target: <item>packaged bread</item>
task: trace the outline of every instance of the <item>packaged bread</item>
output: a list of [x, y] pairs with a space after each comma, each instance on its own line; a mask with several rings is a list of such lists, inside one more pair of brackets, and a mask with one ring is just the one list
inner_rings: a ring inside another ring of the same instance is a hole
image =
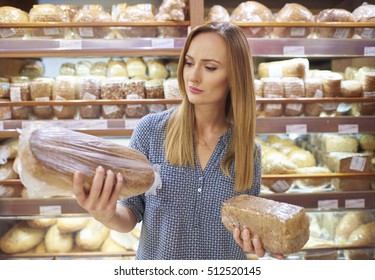
[[[262, 83], [263, 93], [262, 93], [264, 98], [280, 98], [284, 97], [284, 89], [283, 85], [282, 80], [281, 78], [273, 77], [265, 77], [267, 78], [262, 78], [260, 79]], [[265, 117], [275, 117], [282, 116], [284, 113], [284, 104], [278, 103], [265, 103], [267, 104], [263, 104], [262, 113]]]
[[288, 254], [298, 252], [305, 245], [309, 238], [309, 219], [305, 211], [302, 207], [259, 197], [244, 195], [238, 195], [223, 202], [221, 210], [222, 221], [225, 227], [231, 232], [237, 227], [241, 229], [248, 228], [253, 236], [255, 234], [259, 236], [265, 249], [272, 253]]
[[349, 245], [348, 243], [348, 239], [351, 233], [362, 224], [365, 224], [373, 220], [372, 214], [366, 211], [348, 211], [343, 215], [338, 224], [335, 230], [335, 240], [337, 244], [344, 244]]
[[295, 77], [304, 79], [309, 68], [309, 61], [304, 58], [291, 58], [293, 59], [281, 60], [279, 61], [263, 62], [258, 65], [258, 74], [260, 78], [269, 77], [279, 78], [286, 77]]
[[168, 77], [171, 78], [177, 78], [178, 64], [178, 60], [174, 59], [170, 59], [172, 60], [167, 61], [165, 65], [165, 66], [167, 69], [169, 74]]
[[[30, 83], [30, 92], [31, 100], [36, 101], [50, 101], [52, 98], [52, 91], [54, 82], [53, 78], [42, 77], [33, 79]], [[51, 119], [53, 116], [53, 110], [52, 106], [48, 106], [42, 105], [44, 106], [33, 106], [33, 112], [35, 117], [39, 119]]]
[[110, 77], [114, 77], [119, 76], [126, 77], [128, 76], [126, 64], [122, 58], [111, 58], [108, 63], [107, 68], [107, 76]]
[[150, 79], [164, 79], [168, 78], [169, 74], [164, 64], [161, 60], [151, 59], [153, 60], [149, 60], [146, 62], [147, 68], [147, 72]]
[[[3, 6], [1, 7], [0, 8], [0, 23], [28, 23], [29, 21], [29, 14], [22, 10], [15, 7], [7, 6]], [[28, 35], [29, 31], [25, 28], [1, 28], [0, 31], [0, 38], [21, 38]]]
[[[128, 77], [123, 77], [117, 76], [119, 77], [108, 77], [103, 80], [101, 86], [101, 98], [104, 99], [117, 100], [124, 99], [125, 95], [125, 84], [128, 80]], [[116, 119], [123, 118], [125, 110], [125, 105], [103, 105], [102, 110], [102, 114], [103, 118], [108, 119]]]
[[271, 148], [264, 152], [262, 156], [262, 168], [263, 174], [289, 174], [294, 173], [294, 171], [297, 167], [297, 165], [292, 162], [283, 154], [275, 149]]
[[[83, 23], [102, 22], [111, 22], [112, 20], [111, 15], [107, 12], [105, 10], [103, 6], [99, 4], [87, 4], [82, 6], [80, 10], [76, 13], [73, 19], [73, 22]], [[74, 29], [76, 34], [81, 38], [105, 38], [109, 39], [113, 38], [113, 34], [111, 28], [103, 26], [105, 27], [79, 27]]]
[[[10, 99], [12, 102], [25, 101], [29, 101], [30, 99], [30, 81], [28, 77], [22, 76], [18, 76], [16, 77], [11, 77], [10, 94]], [[25, 106], [12, 106], [11, 111], [13, 119], [29, 119], [31, 111], [31, 107]]]
[[[239, 4], [232, 12], [230, 16], [230, 21], [247, 22], [270, 22], [274, 21], [274, 17], [272, 11], [267, 7], [259, 2], [255, 1], [247, 1]], [[242, 27], [246, 37], [255, 37], [260, 38], [267, 37], [271, 34], [272, 28], [270, 27]]]
[[[46, 23], [50, 22], [59, 23], [69, 22], [70, 18], [67, 18], [66, 13], [56, 5], [52, 4], [36, 4], [30, 9], [29, 14], [30, 22], [35, 23]], [[63, 28], [49, 27], [45, 27], [43, 28], [33, 28], [32, 34], [36, 37], [59, 38], [64, 38], [66, 34], [69, 34], [69, 32]]]
[[66, 62], [68, 63], [64, 63], [60, 66], [59, 73], [61, 75], [65, 75], [72, 76], [76, 75], [76, 68], [74, 63], [70, 63]]
[[36, 228], [32, 228], [27, 225], [26, 222], [22, 222], [16, 224], [11, 228], [1, 237], [0, 244], [1, 251], [7, 254], [23, 253], [33, 248], [43, 240], [45, 233], [45, 229]]
[[[363, 2], [362, 5], [358, 6], [352, 13], [355, 18], [357, 22], [367, 22], [370, 24], [375, 22], [375, 6], [374, 4], [370, 4], [366, 2]], [[355, 30], [355, 34], [359, 36], [361, 38], [368, 39], [375, 38], [375, 28], [371, 27], [365, 27], [361, 28], [356, 28]]]
[[108, 237], [109, 233], [109, 229], [107, 228], [101, 223], [94, 219], [90, 219], [86, 226], [81, 230], [76, 233], [75, 240], [77, 245], [86, 250], [98, 250], [106, 238]]
[[106, 170], [111, 170], [116, 174], [120, 172], [125, 178], [123, 187], [120, 196], [127, 197], [143, 194], [153, 186], [159, 186], [159, 176], [154, 172], [151, 164], [143, 154], [134, 149], [114, 143], [109, 140], [64, 128], [50, 126], [38, 127], [38, 123], [22, 129], [20, 137], [19, 148], [19, 173], [20, 179], [23, 184], [28, 190], [29, 197], [37, 197], [63, 195], [68, 196], [72, 196], [72, 182], [74, 172], [78, 171], [83, 174], [84, 188], [88, 191], [91, 186], [96, 169], [100, 165]]
[[[349, 243], [353, 246], [375, 246], [375, 222], [371, 222], [366, 224], [360, 225], [359, 227], [352, 231], [348, 239], [348, 243]], [[349, 259], [354, 259], [358, 260], [362, 259], [373, 260], [375, 259], [374, 249], [370, 249], [368, 250], [349, 250], [345, 252], [345, 256]]]
[[[117, 13], [117, 22], [149, 22], [155, 21], [156, 7], [152, 4], [137, 4], [135, 5], [128, 6], [124, 9]], [[129, 26], [127, 27], [117, 27], [116, 31], [121, 37], [119, 38], [150, 37], [157, 37], [157, 27], [143, 27], [145, 26], [137, 27], [133, 27]]]
[[9, 78], [4, 77], [0, 77], [0, 98], [5, 98], [9, 99], [10, 97], [10, 82]]
[[[284, 91], [284, 97], [287, 98], [300, 98], [305, 97], [305, 90], [304, 83], [303, 79], [299, 78], [291, 77], [283, 77], [282, 80]], [[286, 103], [285, 106], [284, 115], [287, 116], [300, 116], [304, 111], [304, 104], [300, 103]]]
[[349, 173], [360, 173], [360, 172], [364, 173], [371, 172], [371, 155], [363, 153], [339, 152], [332, 152], [327, 154], [326, 160], [326, 164], [328, 168], [334, 172]]
[[313, 154], [309, 151], [299, 148], [295, 149], [293, 149], [287, 154], [287, 158], [299, 168], [308, 167], [312, 167], [316, 166], [316, 160]]
[[21, 68], [19, 72], [19, 75], [29, 77], [30, 79], [31, 80], [35, 78], [44, 76], [45, 72], [45, 68], [43, 62], [39, 60], [29, 60], [31, 61], [27, 61]]
[[340, 73], [334, 72], [326, 72], [322, 75], [322, 79], [323, 91], [324, 97], [337, 97], [341, 95], [341, 83], [343, 79], [343, 77]]
[[[183, 21], [186, 19], [187, 9], [187, 0], [163, 0], [159, 7], [159, 8], [155, 16], [155, 20], [160, 22], [171, 21]], [[177, 26], [173, 27], [167, 26], [162, 26], [158, 27], [157, 26], [158, 36], [159, 37], [163, 38], [168, 37], [185, 37], [187, 34], [187, 27]]]
[[[308, 178], [304, 179], [296, 179], [295, 181], [296, 185], [300, 187], [311, 188], [315, 188], [328, 186], [331, 182], [331, 178]], [[329, 174], [333, 172], [328, 168], [323, 166], [311, 166], [309, 167], [299, 167], [295, 169], [295, 173], [298, 174]]]
[[355, 80], [345, 80], [341, 81], [341, 88], [340, 93], [342, 97], [360, 97], [362, 94], [362, 87], [359, 81]]
[[355, 137], [350, 135], [326, 134], [322, 134], [320, 138], [321, 140], [319, 144], [319, 148], [327, 153], [336, 152], [350, 153], [354, 153], [358, 151], [358, 144], [359, 146], [358, 139]]
[[91, 71], [92, 66], [92, 62], [85, 60], [87, 61], [79, 61], [75, 66], [75, 72], [77, 76], [89, 76]]
[[164, 80], [162, 79], [151, 79], [153, 80], [149, 80], [145, 81], [145, 97], [149, 99], [162, 99], [164, 98], [163, 83]]
[[[178, 82], [177, 78], [169, 78], [163, 81], [163, 90], [165, 98], [166, 99], [180, 99], [182, 98], [181, 93]], [[169, 109], [178, 106], [178, 104], [168, 104], [166, 105], [167, 109]]]
[[375, 151], [375, 135], [373, 134], [361, 134], [358, 139], [359, 143], [359, 145], [362, 151], [371, 152]]
[[90, 74], [96, 76], [101, 76], [105, 77], [107, 73], [107, 63], [103, 62], [94, 62], [90, 69]]
[[[323, 22], [337, 22], [335, 23], [344, 22], [356, 22], [356, 20], [352, 13], [344, 9], [336, 8], [331, 8], [329, 9], [325, 9], [320, 11], [315, 17], [315, 21], [319, 23]], [[332, 38], [339, 39], [352, 38], [354, 33], [354, 28], [336, 27], [316, 27], [315, 31], [317, 38]]]
[[141, 76], [145, 76], [147, 72], [147, 66], [143, 59], [140, 57], [135, 57], [128, 59], [126, 62], [126, 66], [127, 72], [129, 77], [133, 78], [134, 77]]
[[74, 240], [73, 235], [70, 233], [61, 233], [58, 229], [56, 224], [50, 227], [47, 231], [45, 237], [45, 243], [46, 251], [50, 253], [64, 253], [72, 251]]
[[[322, 98], [323, 96], [323, 88], [322, 79], [320, 78], [314, 78], [308, 77], [304, 80], [305, 90], [305, 96], [309, 98]], [[305, 105], [304, 114], [307, 116], [319, 116], [323, 110], [323, 105], [324, 104], [315, 102], [313, 103], [306, 103]]]
[[230, 21], [230, 17], [229, 13], [227, 9], [220, 5], [213, 5], [213, 6], [209, 8], [208, 13], [206, 19], [209, 22], [228, 22]]
[[[132, 100], [145, 99], [145, 80], [136, 79], [132, 79], [125, 82], [124, 87], [125, 99]], [[142, 104], [129, 104], [125, 106], [125, 114], [127, 118], [140, 118], [144, 116], [148, 113], [147, 108], [147, 106]]]
[[65, 14], [65, 16], [69, 19], [66, 21], [70, 22], [73, 22], [74, 17], [80, 9], [79, 6], [72, 4], [61, 4], [57, 6], [66, 13]]
[[[57, 101], [74, 100], [76, 99], [77, 91], [77, 78], [74, 76], [66, 76], [60, 75], [55, 78], [55, 82], [53, 88], [52, 95], [52, 99]], [[59, 119], [74, 119], [76, 112], [76, 107], [71, 105], [54, 105], [53, 108], [55, 116]]]
[[62, 233], [72, 233], [80, 230], [84, 228], [88, 223], [90, 219], [91, 218], [81, 217], [65, 217], [57, 219], [56, 224], [58, 230]]
[[[275, 14], [275, 22], [289, 22], [293, 23], [298, 22], [315, 22], [314, 16], [311, 11], [304, 6], [300, 4], [296, 3], [287, 3]], [[309, 27], [274, 27], [272, 33], [273, 36], [277, 38], [305, 38], [309, 36], [313, 32], [313, 28]]]
[[[100, 76], [91, 75], [89, 76], [83, 76], [79, 78], [78, 93], [78, 98], [81, 100], [96, 100], [101, 98], [101, 85], [102, 81], [107, 78]], [[79, 107], [79, 114], [82, 119], [96, 119], [100, 117], [101, 113], [101, 105], [85, 105]]]

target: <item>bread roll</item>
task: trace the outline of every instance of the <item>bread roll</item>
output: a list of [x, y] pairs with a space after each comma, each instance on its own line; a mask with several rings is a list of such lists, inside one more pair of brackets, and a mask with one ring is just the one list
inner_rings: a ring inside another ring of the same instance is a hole
[[[331, 9], [325, 9], [319, 12], [316, 17], [316, 22], [356, 22], [355, 17], [348, 11], [344, 9], [333, 8]], [[318, 38], [334, 38], [339, 39], [352, 38], [354, 33], [353, 28], [331, 27], [316, 27], [316, 34]]]
[[[286, 3], [277, 13], [275, 17], [275, 22], [314, 22], [314, 16], [311, 11], [302, 5], [297, 3]], [[281, 38], [304, 38], [308, 37], [313, 30], [313, 28], [299, 27], [274, 27], [272, 34], [274, 37]]]
[[[274, 18], [272, 11], [267, 7], [259, 2], [255, 1], [247, 1], [239, 4], [232, 12], [230, 16], [230, 21], [247, 22], [273, 22]], [[246, 37], [255, 37], [260, 38], [269, 36], [273, 28], [267, 27], [242, 27]]]
[[107, 228], [102, 224], [96, 220], [94, 219], [90, 219], [90, 220], [86, 226], [76, 234], [75, 239], [77, 245], [86, 250], [96, 250], [100, 248], [104, 241], [108, 236], [110, 230]]
[[359, 144], [361, 148], [361, 150], [371, 152], [375, 151], [375, 135], [371, 134], [361, 134], [359, 137]]
[[38, 218], [29, 220], [26, 221], [29, 226], [33, 228], [47, 228], [55, 224], [56, 224], [56, 219], [52, 218]]
[[82, 229], [86, 226], [89, 221], [89, 218], [73, 217], [65, 217], [63, 218], [57, 219], [56, 226], [57, 224], [57, 229], [62, 233], [70, 233], [78, 231]]
[[108, 62], [107, 69], [107, 76], [109, 77], [120, 76], [127, 77], [128, 75], [126, 65], [124, 61], [120, 58], [113, 58]]
[[15, 225], [2, 236], [0, 242], [0, 247], [3, 252], [7, 254], [23, 253], [33, 248], [43, 240], [45, 233], [44, 229], [31, 228], [25, 223], [20, 223]]
[[62, 253], [69, 252], [72, 250], [74, 241], [73, 235], [70, 233], [61, 233], [58, 229], [56, 224], [55, 224], [48, 229], [45, 237], [45, 243], [46, 251], [50, 253]]
[[286, 254], [297, 252], [305, 245], [309, 238], [309, 219], [306, 214], [304, 208], [294, 205], [263, 198], [246, 195], [238, 195], [222, 203], [221, 217], [225, 227], [231, 232], [237, 227], [241, 229], [246, 228], [250, 230], [252, 235], [257, 234], [262, 241], [264, 247], [268, 252]]
[[97, 166], [100, 165], [106, 170], [112, 170], [116, 175], [119, 171], [124, 177], [124, 187], [121, 192], [121, 197], [129, 197], [145, 193], [152, 185], [157, 177], [154, 172], [151, 164], [143, 154], [134, 149], [114, 143], [112, 141], [63, 128], [55, 127], [46, 127], [42, 128], [30, 127], [21, 131], [19, 149], [19, 156], [21, 168], [20, 177], [21, 181], [28, 189], [28, 194], [36, 196], [51, 195], [68, 194], [72, 195], [72, 183], [73, 173], [77, 171], [82, 172], [84, 179], [84, 188], [88, 191], [91, 185]]

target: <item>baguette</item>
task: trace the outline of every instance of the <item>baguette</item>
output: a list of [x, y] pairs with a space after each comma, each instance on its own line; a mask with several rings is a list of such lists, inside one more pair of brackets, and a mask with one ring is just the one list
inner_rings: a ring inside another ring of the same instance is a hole
[[119, 198], [126, 198], [145, 193], [154, 183], [155, 175], [152, 165], [144, 155], [138, 151], [129, 147], [123, 146], [102, 138], [58, 127], [42, 127], [44, 128], [27, 129], [22, 131], [20, 138], [19, 153], [20, 167], [19, 169], [21, 182], [27, 187], [29, 196], [34, 197], [64, 195], [72, 195], [72, 181], [74, 172], [78, 171], [83, 174], [85, 191], [89, 191], [97, 166], [101, 165], [106, 170], [111, 170], [116, 174], [120, 172], [124, 178], [124, 184]]
[[222, 204], [222, 221], [227, 230], [231, 232], [237, 227], [243, 228], [247, 228], [251, 231], [251, 235], [257, 234], [261, 239], [264, 247], [267, 251], [273, 253], [287, 254], [297, 252], [305, 245], [309, 238], [309, 219], [305, 211], [302, 207], [258, 197], [247, 195], [238, 195], [226, 201]]

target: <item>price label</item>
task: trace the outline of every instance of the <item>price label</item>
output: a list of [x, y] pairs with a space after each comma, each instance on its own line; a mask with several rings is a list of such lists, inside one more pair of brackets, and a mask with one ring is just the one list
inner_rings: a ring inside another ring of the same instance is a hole
[[283, 50], [283, 54], [286, 55], [303, 55], [305, 54], [305, 50], [304, 46], [284, 46]]
[[338, 126], [338, 133], [358, 133], [359, 130], [358, 125], [359, 124], [343, 124]]
[[302, 134], [306, 134], [307, 132], [307, 125], [305, 124], [298, 124], [296, 125], [286, 125], [286, 133], [291, 133]]
[[60, 48], [65, 49], [73, 49], [78, 50], [82, 49], [82, 40], [61, 40], [60, 43]]
[[318, 200], [318, 208], [323, 209], [334, 209], [338, 208], [338, 200]]
[[2, 130], [3, 132], [4, 128], [4, 122], [2, 121], [0, 121], [0, 130]]
[[350, 163], [350, 169], [356, 171], [363, 172], [366, 164], [366, 158], [364, 157], [359, 157], [353, 156]]
[[365, 199], [346, 199], [345, 202], [345, 208], [364, 208], [365, 206]]
[[60, 205], [54, 205], [50, 206], [40, 206], [39, 209], [40, 214], [47, 215], [60, 215], [62, 213]]
[[375, 54], [375, 47], [364, 47], [364, 55], [367, 56], [374, 56]]
[[152, 48], [162, 48], [160, 49], [169, 48], [174, 48], [174, 39], [164, 38], [156, 38], [151, 40], [151, 44]]

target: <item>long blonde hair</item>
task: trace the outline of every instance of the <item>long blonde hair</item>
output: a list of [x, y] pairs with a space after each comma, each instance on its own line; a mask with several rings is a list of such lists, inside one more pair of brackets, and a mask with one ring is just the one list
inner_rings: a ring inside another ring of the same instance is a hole
[[230, 170], [230, 165], [234, 160], [235, 176], [234, 190], [240, 192], [250, 189], [252, 187], [254, 172], [254, 160], [258, 155], [254, 151], [255, 147], [255, 133], [256, 107], [253, 80], [254, 78], [252, 57], [247, 40], [240, 28], [233, 24], [229, 23], [209, 23], [204, 25], [197, 27], [190, 32], [188, 36], [180, 57], [178, 68], [178, 78], [179, 86], [182, 96], [182, 102], [178, 109], [172, 114], [167, 127], [165, 147], [167, 160], [172, 164], [178, 166], [190, 166], [194, 167], [194, 135], [193, 137], [195, 119], [194, 114], [194, 107], [188, 100], [183, 77], [183, 72], [185, 61], [185, 56], [192, 40], [198, 34], [211, 32], [220, 35], [225, 41], [227, 48], [228, 81], [230, 90], [226, 103], [225, 113], [227, 118], [232, 125], [232, 136], [228, 146], [227, 152], [220, 166], [225, 175], [231, 178]]

